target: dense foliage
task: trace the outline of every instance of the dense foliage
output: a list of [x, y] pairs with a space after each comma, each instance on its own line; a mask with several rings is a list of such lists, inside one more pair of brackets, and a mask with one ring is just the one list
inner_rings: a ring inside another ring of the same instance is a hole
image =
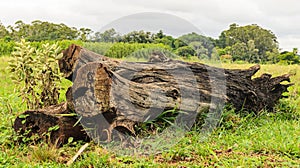
[[[148, 32], [143, 30], [135, 31], [122, 35], [112, 28], [101, 32], [94, 32], [88, 28], [80, 28], [70, 27], [64, 24], [58, 24], [37, 20], [27, 24], [18, 20], [12, 27], [11, 25], [6, 27], [0, 23], [0, 55], [9, 55], [14, 49], [15, 43], [22, 38], [32, 42], [32, 46], [39, 48], [46, 43], [53, 44], [57, 42], [61, 49], [67, 48], [70, 44], [75, 43], [95, 52], [101, 54], [116, 58], [122, 58], [127, 57], [133, 53], [140, 58], [144, 58], [151, 49], [144, 50], [147, 48], [160, 48], [186, 58], [198, 57], [198, 59], [217, 60], [228, 62], [270, 63], [292, 64], [296, 64], [300, 63], [300, 58], [296, 49], [291, 52], [287, 51], [280, 52], [276, 35], [270, 30], [265, 29], [255, 24], [243, 26], [235, 24], [230, 24], [229, 29], [221, 32], [219, 38], [215, 39], [202, 35], [193, 32], [188, 34], [185, 34], [177, 38], [166, 34], [161, 30], [157, 32]], [[144, 51], [135, 52], [142, 49]], [[138, 56], [139, 53], [143, 55]]]
[[102, 33], [98, 32], [97, 31], [92, 39], [92, 41], [97, 42], [102, 42], [111, 43], [120, 41], [121, 36], [115, 31], [116, 30], [112, 28], [107, 30]]
[[[223, 55], [225, 50], [228, 54], [232, 55], [233, 61], [237, 60], [241, 60], [246, 61], [252, 63], [257, 63], [262, 62], [273, 61], [274, 59], [269, 57], [274, 53], [278, 53], [278, 46], [277, 37], [269, 30], [264, 29], [257, 25], [238, 26], [237, 24], [232, 24], [229, 29], [222, 32], [217, 42], [218, 47], [222, 49], [221, 51]], [[275, 57], [278, 55], [274, 55]]]
[[56, 40], [73, 40], [77, 38], [81, 35], [79, 31], [75, 28], [74, 27], [70, 28], [64, 24], [56, 24], [47, 22], [43, 22], [38, 20], [31, 22], [31, 24], [27, 24], [20, 20], [16, 22], [14, 26], [8, 26], [8, 30], [6, 34], [3, 34], [1, 38], [5, 38], [8, 40], [19, 40], [23, 38], [29, 41], [35, 41]]
[[59, 99], [59, 93], [61, 85], [61, 75], [58, 67], [57, 60], [61, 58], [63, 54], [59, 54], [60, 50], [57, 44], [44, 44], [39, 48], [34, 47], [28, 42], [21, 40], [22, 41], [16, 44], [15, 50], [12, 54], [12, 58], [9, 63], [9, 68], [11, 75], [12, 80], [19, 86], [18, 90], [23, 100], [26, 104], [28, 109], [36, 109], [53, 105], [57, 104]]
[[212, 38], [197, 34], [198, 33], [191, 33], [182, 36], [178, 38], [181, 42], [191, 47], [194, 51], [194, 55], [198, 56], [199, 58], [206, 59], [211, 59], [212, 57], [213, 51], [215, 47], [214, 43], [214, 39], [212, 39]]
[[298, 51], [298, 50], [299, 49], [295, 48], [294, 47], [293, 52], [291, 52], [285, 51], [280, 54], [278, 58], [279, 62], [279, 63], [284, 64], [299, 64], [300, 62], [299, 55], [297, 55]]

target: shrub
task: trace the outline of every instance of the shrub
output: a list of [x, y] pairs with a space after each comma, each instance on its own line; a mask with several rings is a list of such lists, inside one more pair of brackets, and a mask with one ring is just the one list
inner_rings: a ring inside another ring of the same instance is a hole
[[11, 77], [14, 82], [18, 84], [18, 89], [20, 96], [26, 104], [28, 109], [35, 109], [57, 104], [59, 99], [60, 83], [62, 78], [58, 67], [57, 60], [63, 55], [58, 53], [62, 50], [58, 47], [58, 44], [54, 44], [50, 45], [49, 43], [40, 45], [40, 48], [30, 46], [32, 44], [23, 40], [16, 44], [15, 50], [12, 54], [12, 58], [9, 62], [9, 69], [11, 73]]
[[299, 55], [298, 55], [293, 52], [283, 52], [278, 56], [279, 62], [279, 64], [284, 64], [288, 65], [293, 64], [298, 64], [300, 63], [300, 59]]
[[3, 39], [0, 39], [0, 56], [5, 55], [10, 55], [13, 51], [15, 46], [15, 42], [11, 41], [7, 41]]

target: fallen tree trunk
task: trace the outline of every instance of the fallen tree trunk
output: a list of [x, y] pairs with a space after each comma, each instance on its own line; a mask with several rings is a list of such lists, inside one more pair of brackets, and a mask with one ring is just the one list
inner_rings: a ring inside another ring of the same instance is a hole
[[[112, 75], [121, 77], [135, 83], [154, 84], [151, 86], [157, 86], [162, 87], [163, 84], [171, 85], [174, 84], [174, 76], [179, 75], [182, 81], [193, 81], [195, 78], [200, 91], [204, 93], [208, 93], [208, 97], [212, 96], [213, 89], [219, 89], [217, 88], [211, 88], [212, 85], [219, 86], [225, 86], [226, 93], [226, 102], [234, 105], [237, 111], [243, 109], [255, 112], [259, 112], [263, 109], [271, 110], [277, 102], [282, 97], [282, 93], [287, 91], [287, 88], [293, 84], [281, 84], [281, 82], [286, 81], [290, 82], [289, 75], [284, 75], [274, 78], [269, 74], [264, 74], [260, 77], [251, 79], [256, 72], [261, 68], [258, 64], [246, 70], [226, 69], [217, 68], [198, 63], [188, 63], [180, 61], [176, 61], [156, 55], [150, 59], [150, 62], [144, 63], [121, 62], [96, 54], [78, 46], [73, 45], [69, 49], [65, 51], [64, 56], [60, 61], [60, 69], [65, 75], [65, 77], [74, 81], [78, 81], [76, 74], [79, 69], [94, 69], [89, 62], [95, 62], [100, 63], [106, 67], [106, 71]], [[84, 80], [88, 77], [81, 73], [80, 79]], [[224, 97], [224, 92], [215, 92]], [[186, 86], [187, 89], [194, 88], [191, 86]], [[193, 74], [189, 73], [186, 69], [188, 68]], [[69, 68], [65, 68], [67, 64]], [[221, 83], [226, 82], [225, 85]]]
[[[72, 45], [68, 49], [64, 51], [64, 56], [59, 62], [60, 68], [66, 78], [73, 81], [73, 86], [69, 90], [67, 94], [67, 101], [68, 109], [77, 113], [82, 117], [81, 124], [86, 128], [94, 128], [93, 133], [87, 132], [90, 136], [95, 133], [99, 136], [101, 141], [106, 140], [110, 141], [114, 129], [118, 130], [123, 133], [126, 132], [135, 135], [135, 125], [157, 118], [163, 111], [175, 109], [186, 112], [185, 114], [176, 114], [184, 124], [190, 127], [195, 121], [198, 114], [204, 109], [208, 108], [212, 111], [217, 111], [226, 104], [232, 104], [237, 111], [242, 109], [258, 113], [260, 111], [264, 109], [271, 110], [291, 84], [282, 85], [281, 81], [289, 81], [289, 75], [285, 75], [273, 78], [270, 74], [264, 74], [260, 77], [251, 79], [254, 74], [261, 68], [257, 65], [245, 70], [232, 70], [213, 67], [198, 63], [190, 63], [168, 59], [162, 55], [156, 53], [151, 57], [149, 62], [143, 63], [136, 63], [117, 61], [104, 56], [98, 55], [76, 45]], [[16, 130], [21, 126], [16, 126]], [[40, 111], [42, 114], [46, 111]]]
[[51, 143], [59, 145], [64, 144], [68, 142], [68, 138], [72, 137], [75, 141], [80, 140], [87, 141], [90, 139], [84, 130], [81, 124], [76, 124], [78, 120], [74, 114], [72, 114], [73, 112], [68, 109], [66, 103], [61, 103], [61, 104], [48, 107], [44, 109], [34, 110], [29, 110], [23, 113], [15, 119], [14, 126], [13, 126], [16, 132], [26, 137], [30, 137], [33, 135], [38, 135], [38, 140], [43, 138], [47, 138], [46, 141], [50, 140]]

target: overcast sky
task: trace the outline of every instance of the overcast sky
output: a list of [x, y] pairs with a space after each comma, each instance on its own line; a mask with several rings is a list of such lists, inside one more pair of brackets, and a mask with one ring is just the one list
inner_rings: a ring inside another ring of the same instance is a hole
[[[264, 28], [271, 30], [278, 38], [280, 46], [283, 50], [291, 50], [295, 47], [300, 48], [300, 1], [296, 0], [84, 0], [32, 0], [30, 1], [20, 0], [1, 1], [0, 12], [0, 20], [5, 26], [12, 25], [18, 20], [22, 20], [26, 23], [36, 20], [48, 21], [56, 23], [64, 23], [69, 26], [90, 28], [94, 31], [103, 30], [112, 25], [122, 24], [123, 28], [132, 29], [141, 28], [137, 25], [144, 25], [148, 23], [151, 29], [155, 29], [160, 26], [164, 29], [169, 29], [169, 34], [177, 35], [186, 31], [189, 27], [192, 32], [196, 29], [203, 34], [212, 37], [217, 38], [222, 31], [228, 28], [230, 24], [235, 23], [239, 25], [256, 24]], [[134, 19], [134, 22], [130, 22], [128, 18]], [[153, 15], [154, 19], [150, 20]], [[153, 27], [150, 25], [157, 25]]]

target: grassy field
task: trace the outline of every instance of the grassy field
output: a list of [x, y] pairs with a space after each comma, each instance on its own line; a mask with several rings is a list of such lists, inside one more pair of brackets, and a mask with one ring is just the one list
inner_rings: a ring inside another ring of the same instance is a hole
[[[199, 132], [192, 130], [186, 134], [184, 138], [176, 145], [169, 150], [156, 155], [144, 156], [121, 156], [106, 150], [100, 146], [92, 144], [84, 151], [82, 155], [71, 167], [299, 167], [300, 163], [300, 98], [299, 94], [300, 90], [300, 67], [297, 65], [288, 66], [272, 65], [262, 65], [261, 71], [257, 75], [265, 72], [277, 75], [288, 73], [293, 73], [292, 81], [296, 85], [290, 88], [289, 93], [290, 97], [281, 101], [276, 108], [275, 113], [263, 112], [257, 116], [252, 114], [246, 115], [236, 114], [232, 111], [227, 111], [224, 115], [222, 125], [215, 130], [204, 142]], [[67, 167], [66, 162], [72, 158], [83, 144], [82, 142], [74, 142], [66, 145], [61, 148], [56, 148], [43, 142], [36, 144], [22, 144], [14, 142], [16, 136], [12, 128], [12, 124], [16, 116], [26, 109], [22, 101], [14, 91], [16, 87], [11, 81], [8, 73], [6, 69], [8, 57], [0, 57], [0, 75], [1, 79], [0, 96], [0, 167]], [[238, 64], [223, 64], [218, 66], [229, 68], [247, 68], [252, 65]]]

